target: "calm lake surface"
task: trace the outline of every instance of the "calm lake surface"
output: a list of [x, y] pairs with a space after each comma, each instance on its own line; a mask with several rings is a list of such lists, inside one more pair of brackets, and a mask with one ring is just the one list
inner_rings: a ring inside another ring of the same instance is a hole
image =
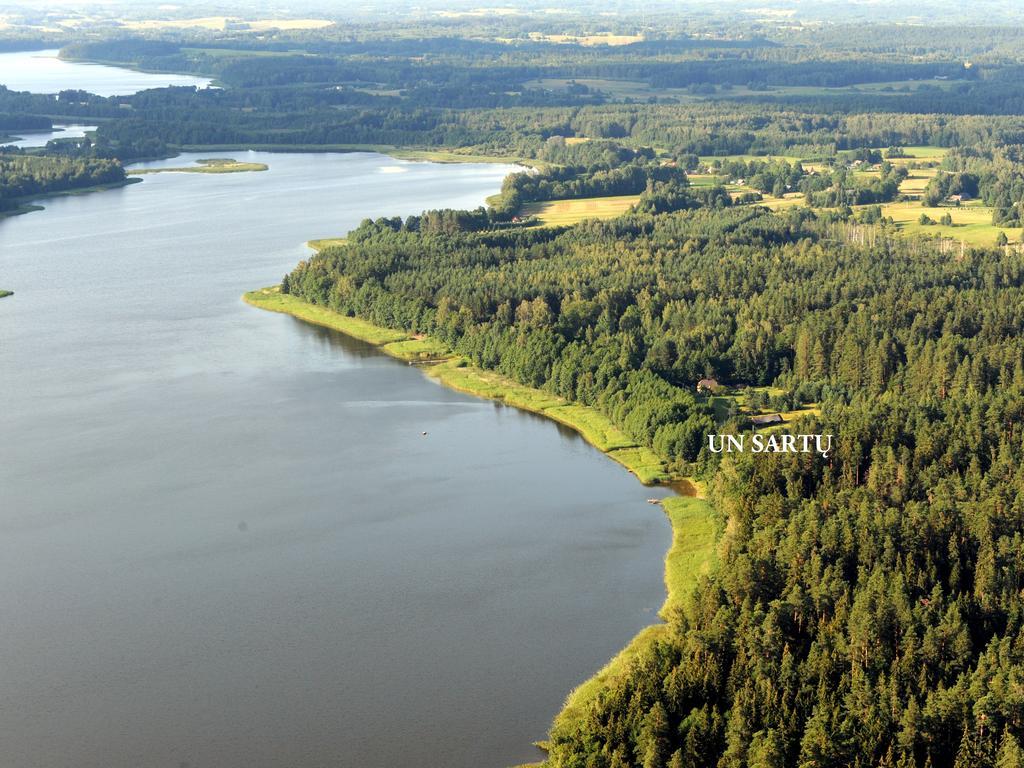
[[[268, 172], [226, 175], [156, 174], [123, 189], [44, 201], [47, 210], [0, 221], [0, 286], [17, 292], [0, 302], [0, 728], [4, 766], [52, 768], [293, 768], [352, 767], [500, 768], [539, 756], [529, 743], [542, 737], [565, 695], [652, 620], [663, 598], [662, 561], [671, 536], [662, 512], [644, 501], [655, 494], [574, 434], [544, 419], [439, 387], [418, 371], [338, 334], [243, 305], [241, 292], [277, 282], [306, 252], [304, 240], [342, 234], [367, 216], [412, 214], [427, 207], [473, 207], [497, 190], [508, 166], [412, 164], [376, 155], [232, 153], [233, 158], [269, 163]], [[162, 164], [183, 165], [203, 155], [187, 155]]]
[[146, 89], [170, 86], [190, 86], [207, 87], [211, 79], [186, 75], [143, 73], [122, 68], [96, 64], [86, 64], [63, 61], [57, 58], [58, 49], [4, 53], [0, 53], [0, 83], [15, 91], [28, 91], [33, 93], [54, 94], [66, 89], [81, 89], [100, 96], [129, 95]]
[[96, 126], [86, 125], [70, 125], [53, 125], [54, 130], [30, 132], [18, 131], [9, 131], [18, 137], [14, 140], [6, 141], [0, 140], [0, 145], [10, 145], [22, 148], [44, 147], [52, 139], [60, 139], [83, 138], [87, 132], [96, 130]]

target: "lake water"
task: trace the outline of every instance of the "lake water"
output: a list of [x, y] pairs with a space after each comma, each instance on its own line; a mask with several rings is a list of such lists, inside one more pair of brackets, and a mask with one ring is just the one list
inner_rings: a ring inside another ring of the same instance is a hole
[[35, 50], [0, 54], [0, 83], [15, 91], [28, 91], [34, 93], [54, 94], [66, 89], [81, 89], [100, 96], [129, 95], [146, 89], [172, 86], [194, 86], [202, 88], [210, 85], [210, 79], [186, 75], [145, 73], [112, 66], [61, 61], [57, 56], [58, 50]]
[[[245, 306], [241, 292], [277, 282], [306, 252], [304, 240], [343, 234], [366, 216], [411, 214], [428, 207], [473, 207], [499, 188], [507, 166], [412, 164], [373, 154], [276, 154], [233, 152], [228, 156], [269, 164], [267, 172], [223, 175], [156, 174], [121, 189], [45, 201], [46, 210], [0, 221], [0, 286], [17, 292], [0, 302], [0, 727], [4, 766], [59, 768], [323, 768], [327, 766], [498, 768], [539, 757], [531, 742], [542, 737], [567, 692], [652, 621], [663, 597], [662, 562], [671, 534], [662, 512], [644, 501], [653, 492], [566, 429], [538, 417], [445, 389], [419, 372], [345, 336]], [[188, 155], [163, 164], [184, 165], [203, 155]]]
[[11, 145], [22, 148], [31, 148], [44, 147], [52, 139], [60, 139], [83, 138], [87, 132], [96, 130], [96, 126], [88, 125], [70, 125], [54, 124], [53, 130], [29, 132], [19, 131], [8, 131], [18, 137], [14, 140], [6, 141], [0, 139], [0, 145]]

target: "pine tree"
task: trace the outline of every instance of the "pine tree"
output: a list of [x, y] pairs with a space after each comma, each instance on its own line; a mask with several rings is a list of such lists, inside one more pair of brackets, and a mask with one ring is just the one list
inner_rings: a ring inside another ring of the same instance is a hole
[[1019, 744], [1011, 732], [1008, 729], [1004, 731], [1003, 735], [995, 763], [995, 768], [1024, 768], [1024, 754]]

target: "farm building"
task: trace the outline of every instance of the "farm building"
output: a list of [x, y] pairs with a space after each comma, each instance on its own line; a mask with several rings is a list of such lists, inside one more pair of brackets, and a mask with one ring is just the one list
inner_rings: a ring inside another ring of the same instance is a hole
[[779, 424], [785, 422], [781, 415], [776, 413], [777, 414], [759, 415], [750, 417], [751, 424], [755, 427], [765, 426], [775, 424]]
[[713, 394], [720, 386], [716, 379], [710, 378], [705, 378], [698, 381], [696, 386], [696, 390], [698, 393], [707, 392]]

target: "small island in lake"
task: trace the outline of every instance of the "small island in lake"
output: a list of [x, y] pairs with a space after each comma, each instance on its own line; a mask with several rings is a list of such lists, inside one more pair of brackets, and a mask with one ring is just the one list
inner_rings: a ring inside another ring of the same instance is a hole
[[0, 298], [4, 298], [13, 295], [14, 291], [4, 290], [0, 289]]
[[127, 172], [132, 175], [138, 175], [167, 172], [190, 173], [232, 173], [266, 171], [270, 167], [266, 164], [262, 163], [243, 162], [230, 158], [197, 159], [197, 165], [184, 167], [155, 168], [137, 169]]

